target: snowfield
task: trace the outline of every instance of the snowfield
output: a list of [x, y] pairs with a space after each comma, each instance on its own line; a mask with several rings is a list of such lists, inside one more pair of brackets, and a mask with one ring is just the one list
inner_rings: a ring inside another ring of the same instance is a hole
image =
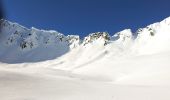
[[170, 17], [156, 23], [150, 25], [145, 28], [140, 28], [136, 33], [132, 33], [130, 29], [126, 29], [111, 36], [106, 32], [98, 32], [90, 34], [82, 40], [76, 35], [72, 35], [66, 36], [56, 31], [47, 31], [34, 28], [28, 29], [16, 23], [14, 23], [1, 19], [0, 24], [2, 28], [0, 32], [0, 100], [170, 100], [170, 27]]

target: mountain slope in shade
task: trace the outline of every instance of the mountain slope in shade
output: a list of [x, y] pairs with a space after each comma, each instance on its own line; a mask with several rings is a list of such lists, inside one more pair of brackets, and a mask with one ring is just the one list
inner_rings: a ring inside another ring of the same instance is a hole
[[46, 60], [54, 59], [64, 54], [70, 50], [70, 48], [71, 48], [75, 47], [71, 45], [75, 45], [79, 44], [79, 36], [72, 36], [74, 35], [69, 36], [65, 36], [62, 34], [58, 32], [54, 31], [49, 31], [41, 30], [34, 28], [28, 29], [16, 23], [12, 23], [8, 21], [4, 20], [0, 20], [2, 21], [1, 26], [2, 27], [1, 32], [1, 42], [0, 40], [1, 45], [0, 49], [1, 53], [1, 61], [8, 63], [15, 63], [30, 62], [34, 62]]

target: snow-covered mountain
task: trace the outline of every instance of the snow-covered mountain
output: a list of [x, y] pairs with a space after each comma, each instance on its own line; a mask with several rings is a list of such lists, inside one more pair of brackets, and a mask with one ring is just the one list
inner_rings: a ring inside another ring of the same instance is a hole
[[[130, 29], [126, 29], [113, 35], [113, 36], [109, 35], [109, 33], [105, 32], [98, 32], [89, 34], [88, 36], [83, 39], [85, 40], [80, 40], [79, 36], [77, 35], [70, 35], [66, 36], [63, 34], [56, 31], [51, 30], [47, 31], [45, 30], [41, 30], [34, 28], [29, 29], [16, 23], [13, 23], [2, 19], [0, 22], [1, 29], [0, 34], [1, 32], [0, 39], [0, 61], [8, 63], [31, 62], [35, 62], [55, 59], [56, 58], [62, 56], [71, 51], [75, 48], [84, 48], [84, 47], [88, 48], [92, 46], [93, 46], [90, 51], [95, 50], [93, 49], [98, 48], [98, 45], [102, 46], [103, 50], [117, 54], [128, 51], [129, 55], [130, 54], [134, 53], [136, 55], [138, 54], [155, 53], [167, 50], [169, 50], [169, 46], [170, 42], [169, 43], [170, 35], [169, 36], [170, 28], [170, 18], [166, 18], [165, 20], [150, 25], [145, 28], [140, 28], [136, 33], [132, 33]], [[118, 51], [114, 52], [114, 49], [119, 49]], [[100, 53], [100, 50], [96, 50], [99, 51]], [[95, 55], [96, 53], [92, 54]], [[134, 36], [136, 35], [137, 37]]]
[[13, 62], [17, 63], [22, 62], [33, 62], [46, 60], [53, 59], [62, 55], [69, 51], [70, 49], [75, 47], [79, 44], [80, 40], [79, 41], [79, 36], [76, 36], [72, 35], [66, 36], [56, 31], [51, 30], [49, 31], [41, 30], [34, 28], [29, 29], [22, 26], [16, 23], [13, 23], [6, 20], [1, 20], [1, 39], [0, 43], [1, 45], [0, 49], [1, 53], [1, 57], [0, 59], [5, 62]]
[[122, 31], [112, 34], [105, 32], [98, 32], [92, 33], [82, 39], [80, 39], [78, 35], [68, 35], [68, 36], [53, 30], [41, 30], [34, 28], [29, 29], [16, 23], [10, 22], [6, 20], [0, 20], [0, 91], [0, 99], [3, 100], [170, 100], [170, 61], [169, 63], [170, 55], [170, 17], [159, 22], [149, 25], [144, 28], [140, 28], [134, 33], [132, 33], [131, 29], [126, 29]]

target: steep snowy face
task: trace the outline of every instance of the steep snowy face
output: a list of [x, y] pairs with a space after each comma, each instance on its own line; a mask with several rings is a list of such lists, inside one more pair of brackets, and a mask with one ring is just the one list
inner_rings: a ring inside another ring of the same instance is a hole
[[131, 29], [126, 29], [117, 33], [113, 36], [112, 35], [112, 40], [121, 44], [124, 46], [127, 46], [131, 44], [133, 40], [133, 35], [131, 31]]
[[29, 29], [22, 26], [16, 23], [12, 23], [8, 21], [4, 20], [1, 20], [1, 22], [0, 27], [1, 25], [0, 36], [0, 60], [10, 62], [30, 62], [48, 60], [53, 59], [62, 55], [69, 51], [71, 49], [75, 47], [79, 44], [79, 36], [73, 36], [75, 35], [67, 36], [66, 36], [56, 31], [51, 31], [53, 30], [48, 31], [44, 30], [41, 30], [34, 28]]
[[1, 24], [2, 29], [1, 32], [3, 35], [4, 40], [5, 38], [6, 45], [18, 44], [16, 45], [20, 46], [20, 48], [24, 50], [25, 49], [31, 49], [36, 48], [40, 46], [44, 46], [53, 45], [62, 44], [66, 46], [68, 46], [74, 44], [79, 41], [79, 36], [75, 36], [73, 35], [66, 36], [58, 32], [52, 30], [48, 31], [44, 30], [40, 30], [35, 28], [28, 29], [16, 23], [12, 23], [5, 20], [1, 20], [2, 23]]
[[140, 54], [148, 54], [160, 52], [170, 50], [170, 46], [169, 48], [170, 42], [170, 17], [160, 22], [155, 23], [150, 25], [145, 28], [141, 28], [135, 33], [138, 34], [137, 37], [134, 42], [134, 48], [132, 48]]

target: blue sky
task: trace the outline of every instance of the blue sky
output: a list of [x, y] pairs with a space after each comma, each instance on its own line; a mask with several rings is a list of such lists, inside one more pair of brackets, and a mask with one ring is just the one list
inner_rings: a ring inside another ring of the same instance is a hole
[[3, 18], [3, 17], [4, 13], [3, 15], [2, 5], [0, 1], [0, 19]]
[[56, 30], [65, 34], [78, 34], [82, 37], [92, 32], [103, 31], [107, 31], [111, 34], [122, 30], [126, 28], [131, 28], [134, 32], [138, 28], [143, 27], [154, 22], [159, 21], [169, 16], [170, 16], [170, 0], [2, 0], [3, 7], [5, 11], [6, 15], [6, 19], [12, 21], [17, 22], [27, 27], [31, 27], [33, 26], [37, 28], [44, 29], [51, 29]]

